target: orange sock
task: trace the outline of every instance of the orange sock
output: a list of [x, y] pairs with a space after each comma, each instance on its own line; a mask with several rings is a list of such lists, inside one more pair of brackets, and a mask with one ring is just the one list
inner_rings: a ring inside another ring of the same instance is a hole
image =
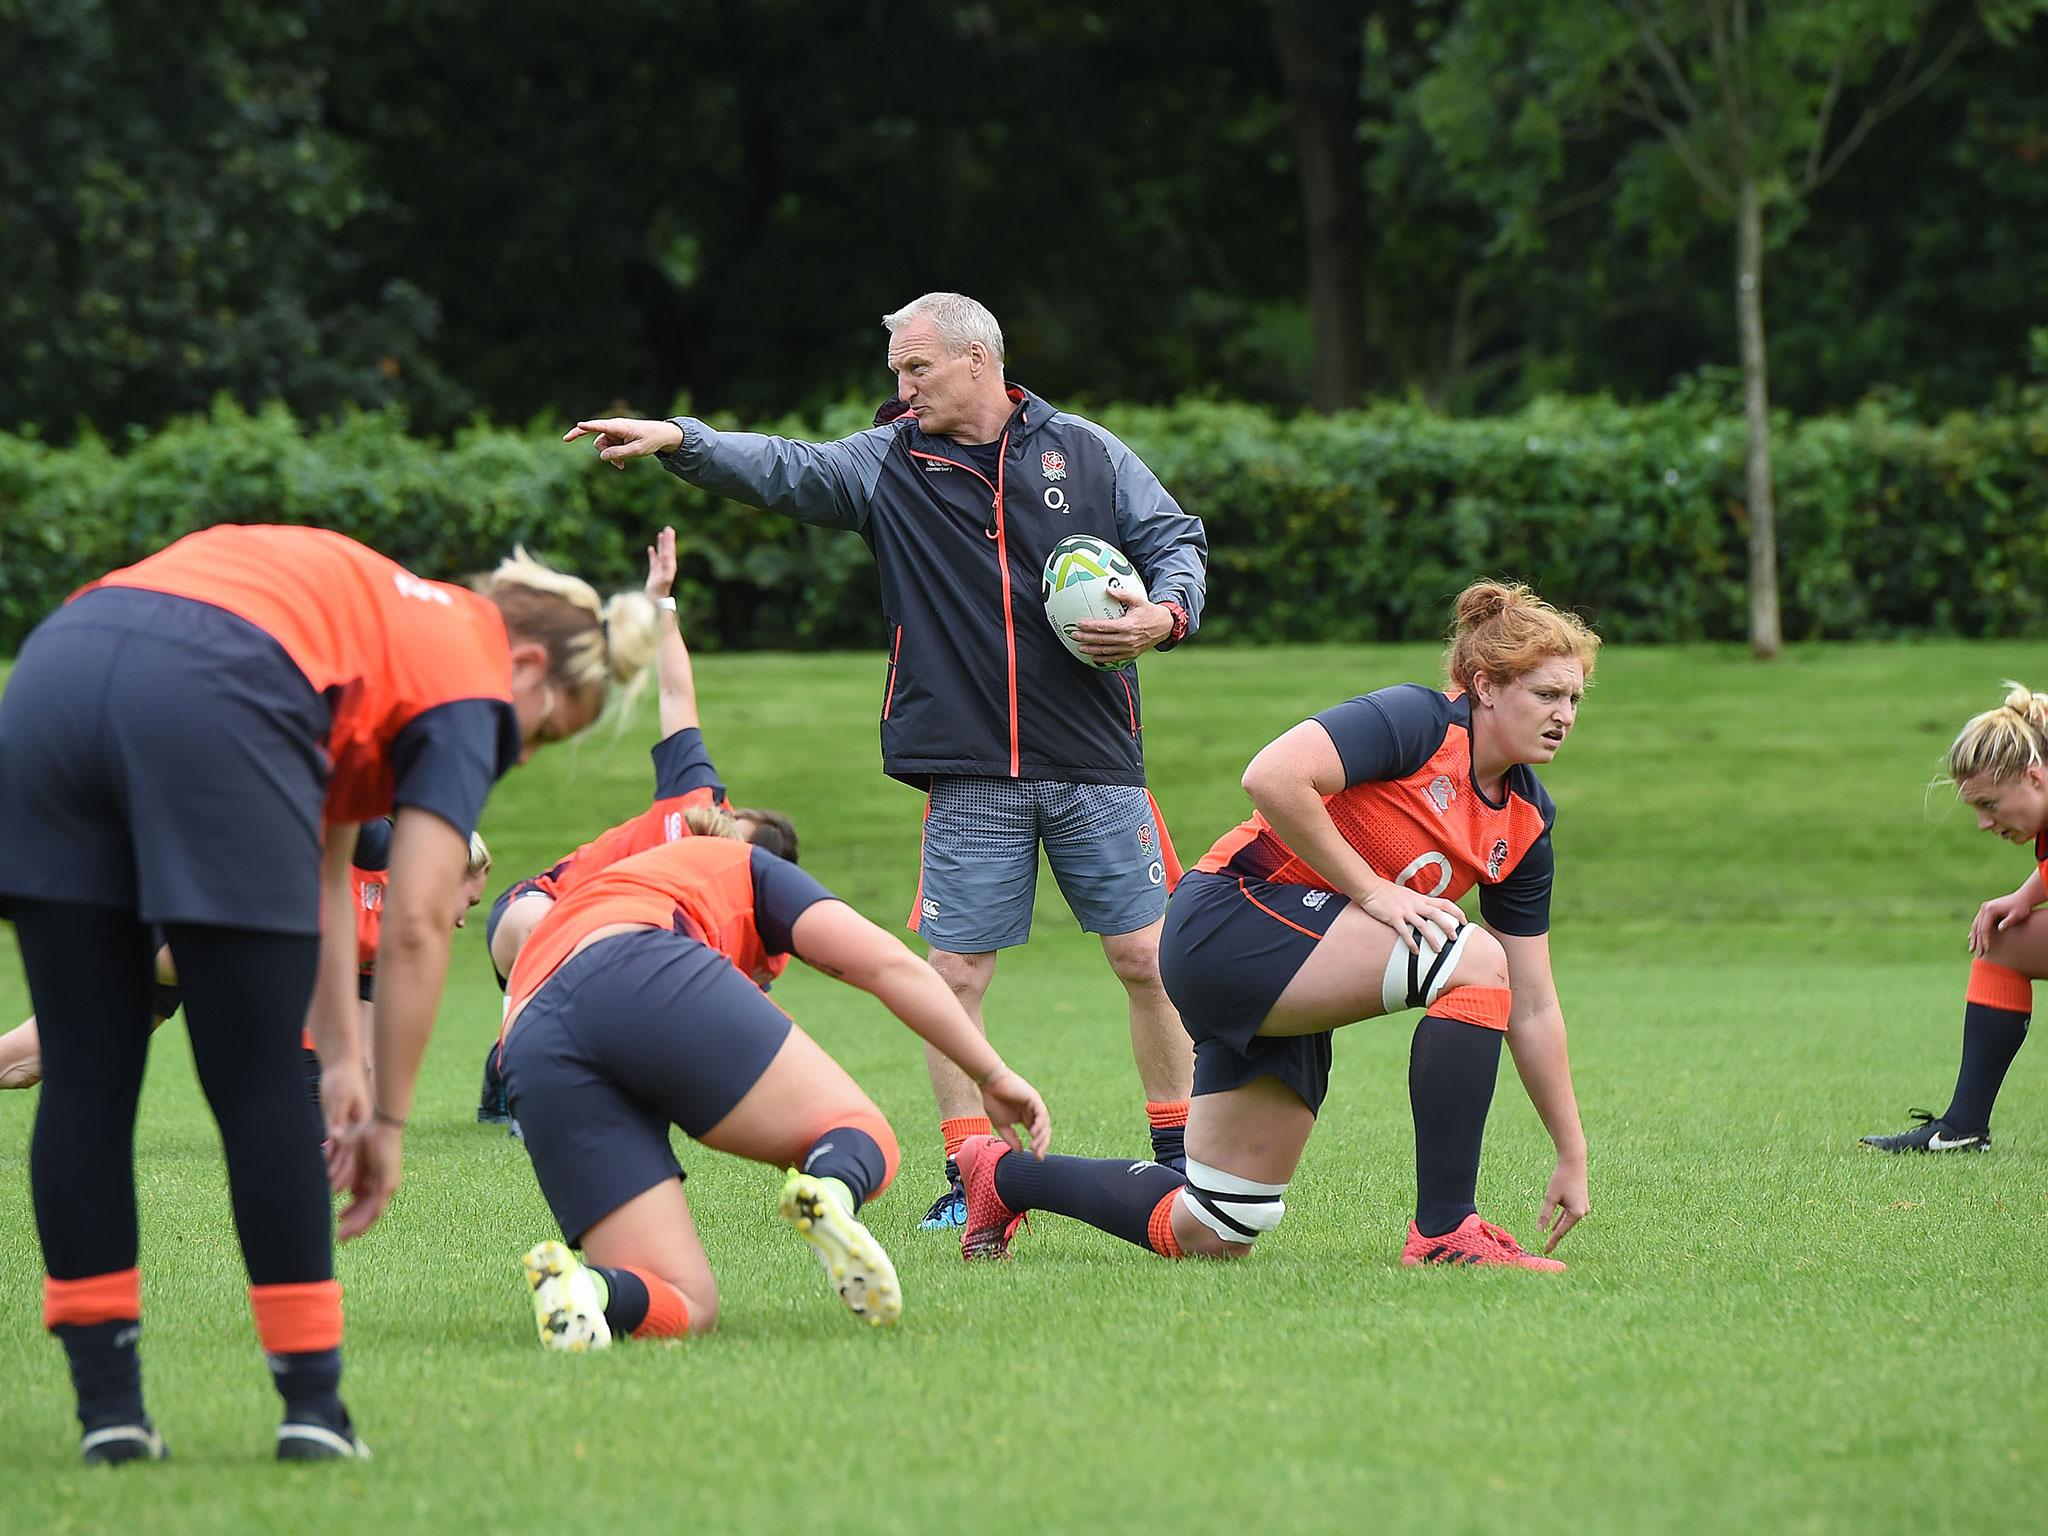
[[1156, 1129], [1186, 1126], [1189, 1113], [1189, 1100], [1183, 1099], [1175, 1101], [1147, 1101], [1145, 1108], [1150, 1125]]
[[2027, 976], [2013, 969], [1978, 959], [1971, 966], [1966, 994], [1967, 1002], [2024, 1014], [2032, 1013], [2032, 982]]
[[645, 1285], [649, 1299], [647, 1314], [632, 1331], [632, 1337], [681, 1337], [688, 1333], [688, 1309], [682, 1294], [670, 1283], [650, 1271], [628, 1266], [620, 1266], [636, 1277]]
[[139, 1319], [140, 1286], [139, 1269], [132, 1267], [122, 1271], [70, 1280], [45, 1277], [43, 1321], [46, 1328], [68, 1325], [88, 1326], [101, 1323]]
[[343, 1335], [342, 1289], [339, 1281], [331, 1280], [290, 1284], [252, 1285], [248, 1290], [261, 1346], [269, 1354], [293, 1354], [338, 1349]]
[[991, 1121], [983, 1116], [942, 1119], [940, 1128], [944, 1144], [944, 1153], [947, 1158], [952, 1158], [964, 1140], [971, 1136], [992, 1134]]
[[1174, 1190], [1165, 1196], [1155, 1205], [1148, 1222], [1148, 1242], [1154, 1252], [1170, 1259], [1181, 1259], [1185, 1256], [1173, 1231], [1172, 1211], [1180, 1195], [1180, 1190]]
[[1457, 986], [1446, 991], [1426, 1009], [1427, 1016], [1464, 1022], [1477, 1026], [1505, 1031], [1509, 1022], [1512, 994], [1509, 988], [1473, 986]]

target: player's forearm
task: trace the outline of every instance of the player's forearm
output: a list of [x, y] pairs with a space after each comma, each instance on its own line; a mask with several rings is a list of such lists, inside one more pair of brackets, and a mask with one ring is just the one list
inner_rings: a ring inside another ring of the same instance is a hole
[[1290, 849], [1334, 888], [1360, 902], [1387, 881], [1343, 838], [1328, 813], [1322, 796], [1310, 785], [1298, 782], [1271, 784], [1248, 779], [1246, 787], [1255, 806]]
[[1559, 1159], [1583, 1165], [1586, 1157], [1586, 1145], [1571, 1077], [1564, 1020], [1561, 1011], [1553, 1006], [1511, 1019], [1507, 1042], [1526, 1093], [1552, 1138]]
[[430, 912], [406, 913], [387, 909], [379, 952], [375, 1008], [375, 1106], [380, 1113], [398, 1120], [409, 1118], [418, 1076], [437, 1013], [450, 955], [452, 929]]
[[878, 967], [865, 987], [902, 1022], [979, 1085], [1003, 1065], [1001, 1057], [973, 1025], [944, 981], [923, 961], [904, 949], [900, 961], [893, 959]]
[[700, 722], [691, 656], [680, 632], [676, 615], [664, 610], [661, 615], [661, 633], [657, 650], [658, 712], [660, 732], [664, 739], [680, 730], [698, 726]]
[[352, 910], [353, 894], [348, 868], [355, 848], [355, 826], [331, 829], [322, 864], [322, 922], [313, 995], [305, 1024], [316, 1053], [323, 1063], [361, 1063], [365, 1044], [359, 1031], [356, 1004], [356, 941]]

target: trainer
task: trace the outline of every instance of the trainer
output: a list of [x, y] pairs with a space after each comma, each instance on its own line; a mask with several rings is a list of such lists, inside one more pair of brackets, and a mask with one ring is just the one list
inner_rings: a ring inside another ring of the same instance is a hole
[[[1201, 619], [1207, 556], [1206, 532], [1132, 451], [1105, 429], [1005, 381], [1003, 333], [987, 307], [960, 293], [928, 293], [884, 318], [897, 392], [872, 429], [824, 444], [715, 430], [695, 418], [582, 420], [564, 438], [594, 437], [599, 456], [614, 464], [650, 453], [679, 478], [715, 494], [812, 523], [858, 531], [879, 565], [888, 661], [879, 710], [884, 771], [928, 792], [920, 887], [909, 925], [931, 945], [930, 960], [978, 1027], [998, 952], [1028, 940], [1041, 842], [1066, 900], [1084, 930], [1100, 934], [1109, 964], [1129, 994], [1132, 1041], [1158, 1160], [1179, 1163], [1192, 1069], [1190, 1042], [1158, 978], [1158, 946], [1171, 854], [1145, 787], [1141, 703], [1135, 669], [1094, 670], [1068, 654], [1041, 613], [1040, 580], [1048, 553], [1068, 535], [1091, 534], [1119, 547], [1143, 577], [1150, 599], [1130, 601], [1122, 618], [1080, 625], [1075, 638], [1094, 659], [1119, 665], [1185, 640]], [[984, 1133], [979, 1092], [948, 1061], [927, 1051], [953, 1186], [935, 1202], [926, 1226], [958, 1225], [965, 1215], [950, 1157], [965, 1136]]]

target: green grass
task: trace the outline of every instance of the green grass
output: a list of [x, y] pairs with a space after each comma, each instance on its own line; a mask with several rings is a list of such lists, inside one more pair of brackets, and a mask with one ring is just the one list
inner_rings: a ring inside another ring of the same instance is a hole
[[[440, 1529], [1026, 1531], [1999, 1531], [2030, 1526], [2048, 1485], [2041, 1342], [2048, 1325], [2048, 1104], [2030, 1055], [2015, 1068], [1991, 1157], [1893, 1161], [1857, 1149], [1858, 1132], [1902, 1127], [1907, 1104], [1944, 1103], [1956, 1055], [1968, 916], [2027, 873], [2026, 855], [1982, 837], [1931, 780], [1950, 732], [2010, 675], [2041, 676], [2038, 648], [1946, 644], [1799, 650], [1766, 669], [1729, 650], [1616, 651], [1605, 662], [1576, 737], [1546, 778], [1561, 808], [1555, 951], [1592, 1155], [1593, 1215], [1565, 1245], [1565, 1276], [1403, 1272], [1394, 1262], [1411, 1187], [1403, 1019], [1343, 1031], [1334, 1089], [1278, 1230], [1243, 1265], [1169, 1265], [1059, 1218], [1040, 1218], [1007, 1266], [966, 1269], [953, 1243], [911, 1230], [938, 1183], [938, 1150], [916, 1042], [865, 999], [805, 972], [777, 987], [779, 999], [867, 1085], [905, 1139], [904, 1175], [870, 1217], [899, 1264], [909, 1305], [888, 1336], [852, 1325], [773, 1212], [774, 1174], [685, 1146], [692, 1198], [724, 1293], [722, 1330], [709, 1340], [558, 1359], [535, 1348], [515, 1261], [550, 1226], [520, 1149], [467, 1119], [497, 1004], [475, 931], [464, 936], [408, 1147], [408, 1183], [384, 1225], [341, 1255], [350, 1318], [348, 1397], [378, 1456], [366, 1467], [286, 1472], [264, 1461], [275, 1407], [248, 1320], [215, 1141], [176, 1026], [158, 1040], [140, 1136], [150, 1402], [178, 1460], [114, 1477], [76, 1471], [62, 1355], [37, 1327], [39, 1271], [24, 1177], [33, 1094], [0, 1095], [0, 1526], [11, 1532]], [[867, 657], [710, 657], [700, 668], [713, 751], [739, 798], [795, 812], [813, 871], [876, 918], [898, 922], [914, 889], [919, 798], [879, 776], [872, 725], [880, 671]], [[1147, 664], [1153, 782], [1189, 859], [1241, 814], [1236, 777], [1254, 749], [1303, 714], [1355, 691], [1434, 672], [1420, 648], [1202, 651]], [[1061, 1150], [1136, 1155], [1145, 1144], [1117, 986], [1045, 884], [1033, 946], [1003, 959], [989, 1009], [999, 1042], [1048, 1095]], [[648, 724], [547, 754], [500, 789], [486, 825], [504, 882], [644, 804]], [[1510, 1070], [1503, 1073], [1481, 1184], [1483, 1209], [1530, 1238], [1548, 1145]], [[9, 945], [0, 1013], [26, 1006]]]

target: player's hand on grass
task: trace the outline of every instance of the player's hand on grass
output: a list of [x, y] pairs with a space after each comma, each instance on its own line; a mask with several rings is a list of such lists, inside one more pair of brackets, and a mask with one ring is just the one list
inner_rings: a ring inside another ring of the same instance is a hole
[[345, 1242], [363, 1234], [379, 1219], [402, 1180], [402, 1127], [388, 1120], [375, 1117], [357, 1130], [349, 1149], [349, 1179], [346, 1187], [352, 1198], [349, 1205], [342, 1211], [337, 1227], [337, 1238]]
[[1108, 595], [1125, 605], [1126, 611], [1120, 618], [1109, 620], [1083, 620], [1074, 626], [1073, 639], [1082, 651], [1095, 661], [1120, 665], [1130, 662], [1162, 642], [1173, 632], [1173, 615], [1167, 608], [1135, 593], [1112, 589]]
[[1560, 1159], [1546, 1189], [1539, 1215], [1539, 1230], [1548, 1234], [1543, 1253], [1551, 1254], [1566, 1235], [1590, 1210], [1587, 1175], [1583, 1165], [1572, 1166]]
[[1466, 921], [1463, 911], [1454, 903], [1439, 897], [1426, 896], [1407, 887], [1388, 882], [1375, 889], [1358, 904], [1365, 914], [1393, 928], [1403, 944], [1411, 953], [1420, 954], [1422, 944], [1427, 944], [1432, 953], [1439, 952]]
[[1035, 1157], [1043, 1158], [1050, 1145], [1050, 1115], [1038, 1091], [1012, 1070], [1004, 1066], [981, 1089], [985, 1109], [995, 1134], [1014, 1150], [1024, 1150], [1025, 1140], [1019, 1136], [1017, 1127], [1021, 1126], [1028, 1135], [1029, 1148]]
[[669, 420], [644, 420], [628, 418], [601, 418], [579, 422], [563, 436], [563, 442], [573, 442], [584, 436], [592, 436], [600, 458], [618, 468], [631, 458], [672, 451], [682, 445], [682, 429]]
[[647, 549], [648, 571], [644, 590], [649, 598], [656, 601], [672, 595], [678, 568], [675, 546], [675, 535], [672, 527], [663, 527], [658, 534], [656, 543]]
[[1979, 909], [1969, 931], [1969, 948], [1974, 957], [1981, 959], [1985, 957], [1996, 934], [2024, 920], [2032, 910], [2032, 905], [2018, 892], [1985, 902]]

